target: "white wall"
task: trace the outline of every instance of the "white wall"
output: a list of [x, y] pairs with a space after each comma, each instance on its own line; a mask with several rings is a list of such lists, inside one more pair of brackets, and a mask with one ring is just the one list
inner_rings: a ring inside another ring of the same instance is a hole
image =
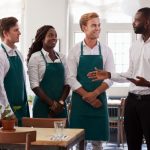
[[58, 36], [58, 39], [59, 37], [61, 41], [60, 44], [61, 51], [64, 53], [66, 53], [66, 43], [67, 19], [67, 0], [25, 0], [24, 9], [24, 30], [23, 35], [24, 39], [23, 40], [23, 44], [24, 54], [26, 54], [30, 46], [31, 46], [32, 40], [34, 37], [38, 28], [44, 25], [48, 24], [54, 26], [57, 32]]

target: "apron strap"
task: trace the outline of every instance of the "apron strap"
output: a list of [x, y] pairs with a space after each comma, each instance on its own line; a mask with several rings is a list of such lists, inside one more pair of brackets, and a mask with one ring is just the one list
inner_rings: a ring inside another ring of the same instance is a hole
[[[101, 55], [101, 47], [100, 42], [98, 42], [99, 52], [100, 57]], [[81, 43], [81, 55], [83, 55], [83, 40]]]
[[[6, 54], [8, 59], [10, 58], [10, 57], [7, 52], [6, 49], [2, 43], [1, 46]], [[19, 57], [20, 58], [16, 50], [15, 52], [18, 58]]]
[[99, 55], [101, 56], [102, 55], [101, 52], [101, 46], [99, 41]]
[[[48, 64], [44, 55], [42, 51], [40, 51], [42, 56], [44, 60], [46, 65]], [[58, 59], [59, 58], [61, 62], [62, 63], [61, 59], [58, 53], [56, 51], [55, 53]]]
[[42, 56], [44, 60], [46, 65], [47, 65], [47, 62], [42, 51], [40, 51]]
[[81, 55], [83, 55], [83, 40], [81, 43]]
[[58, 53], [56, 52], [55, 51], [56, 56], [57, 56], [60, 60], [62, 64], [62, 61]]
[[2, 43], [1, 46], [2, 48], [6, 54], [8, 59], [9, 59], [9, 56], [6, 50], [6, 49]]

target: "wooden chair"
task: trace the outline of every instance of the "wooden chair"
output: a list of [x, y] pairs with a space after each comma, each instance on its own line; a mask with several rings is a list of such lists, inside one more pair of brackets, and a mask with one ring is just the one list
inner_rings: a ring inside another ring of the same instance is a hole
[[6, 149], [8, 148], [16, 150], [16, 149], [20, 150], [23, 146], [23, 145], [25, 146], [25, 150], [30, 150], [30, 148], [31, 142], [36, 141], [36, 131], [29, 131], [21, 132], [17, 132], [13, 131], [15, 132], [5, 131], [1, 131], [0, 134], [0, 148], [3, 148], [1, 149], [6, 148]]
[[22, 125], [25, 127], [34, 127], [49, 128], [54, 128], [54, 122], [57, 121], [64, 121], [65, 125], [66, 128], [67, 119], [65, 118], [31, 118], [23, 117], [22, 120]]
[[[109, 125], [110, 129], [114, 129], [113, 128], [117, 129], [117, 138], [118, 146], [120, 146], [120, 142], [124, 148], [125, 135], [124, 132], [124, 112], [125, 98], [121, 98], [121, 102], [120, 105], [115, 106], [115, 105], [111, 107], [110, 105], [109, 110]], [[117, 107], [117, 111], [116, 109]]]
[[124, 126], [124, 112], [125, 102], [125, 98], [122, 98], [121, 100], [120, 113], [120, 140], [124, 148], [124, 143], [126, 139], [125, 135]]

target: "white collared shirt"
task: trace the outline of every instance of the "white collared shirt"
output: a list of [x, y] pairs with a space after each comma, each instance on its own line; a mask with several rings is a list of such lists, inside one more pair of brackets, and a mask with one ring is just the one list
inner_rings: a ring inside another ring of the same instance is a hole
[[[117, 82], [127, 82], [127, 80], [126, 80], [119, 75], [123, 75], [126, 76], [130, 78], [135, 78], [136, 80], [136, 76], [140, 76], [145, 78], [146, 80], [150, 81], [150, 37], [145, 43], [142, 38], [142, 37], [139, 39], [131, 46], [129, 56], [129, 67], [127, 72], [123, 73], [112, 73], [111, 75], [111, 79]], [[145, 95], [150, 94], [150, 88], [146, 87], [137, 86], [131, 82], [129, 91], [132, 93], [136, 94]]]
[[[4, 105], [2, 106], [5, 107], [9, 104], [6, 92], [4, 86], [4, 79], [6, 75], [9, 70], [10, 66], [9, 61], [6, 54], [1, 46], [0, 44], [0, 104]], [[5, 48], [7, 52], [10, 57], [12, 56], [16, 56], [16, 52], [15, 52], [16, 50], [18, 54], [22, 61], [23, 59], [23, 58], [21, 54], [17, 49], [17, 47], [16, 47], [13, 49], [8, 46], [4, 43], [2, 41], [2, 43]]]
[[[36, 52], [32, 54], [28, 64], [28, 72], [29, 78], [31, 89], [36, 88], [34, 87], [39, 87], [41, 81], [42, 81], [46, 68], [45, 62], [43, 58], [43, 56], [42, 56], [40, 51]], [[50, 54], [43, 49], [41, 50], [43, 53], [45, 58], [48, 63], [58, 63], [62, 62], [64, 66], [65, 70], [65, 84], [67, 84], [68, 68], [67, 68], [65, 55], [61, 54], [63, 53], [58, 53], [59, 57], [57, 57], [57, 59], [53, 62], [48, 55]]]
[[[80, 56], [81, 52], [81, 41], [80, 43], [76, 44], [69, 53], [68, 58], [67, 65], [68, 63], [69, 73], [69, 85], [71, 86], [72, 90], [76, 90], [82, 86], [80, 82], [78, 81], [76, 77], [77, 77], [77, 70], [79, 63]], [[115, 72], [115, 68], [114, 61], [111, 49], [105, 45], [101, 43], [100, 42], [101, 48], [101, 52], [103, 59], [103, 69], [110, 72]], [[99, 42], [97, 42], [97, 45], [93, 48], [92, 49], [90, 48], [83, 42], [83, 55], [99, 55]], [[108, 86], [111, 86], [113, 82], [111, 80], [107, 79], [102, 82], [104, 82], [108, 84]]]

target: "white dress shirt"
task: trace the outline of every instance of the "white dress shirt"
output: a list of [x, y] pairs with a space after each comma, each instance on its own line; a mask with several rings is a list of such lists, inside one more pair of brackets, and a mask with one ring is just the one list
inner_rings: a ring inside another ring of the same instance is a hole
[[[67, 62], [69, 70], [69, 85], [71, 86], [72, 90], [76, 90], [81, 87], [82, 87], [81, 83], [77, 80], [77, 70], [79, 63], [80, 56], [81, 52], [81, 42], [77, 44], [76, 44], [69, 53], [68, 58], [68, 62]], [[101, 43], [100, 42], [101, 48], [101, 52], [103, 59], [103, 69], [110, 72], [115, 72], [115, 68], [114, 61], [111, 49], [105, 45]], [[97, 42], [97, 45], [93, 48], [92, 49], [88, 47], [85, 43], [84, 41], [83, 44], [83, 55], [99, 55], [99, 42]], [[108, 79], [102, 81], [108, 84], [108, 86], [110, 86], [112, 85], [112, 81]]]
[[[6, 54], [0, 44], [0, 103], [3, 107], [3, 109], [9, 104], [6, 92], [4, 86], [4, 79], [6, 75], [9, 70], [10, 66], [9, 61]], [[17, 53], [21, 59], [22, 61], [23, 59], [23, 58], [21, 54], [17, 49], [17, 47], [16, 47], [13, 49], [8, 46], [4, 43], [2, 43], [5, 48], [7, 52], [10, 57], [12, 56], [16, 56], [16, 52], [14, 51], [17, 51]]]
[[[129, 56], [129, 67], [127, 72], [123, 73], [113, 73], [111, 74], [111, 78], [113, 81], [120, 82], [127, 82], [127, 80], [124, 80], [126, 79], [120, 76], [123, 75], [130, 78], [135, 78], [136, 80], [136, 76], [140, 76], [145, 78], [146, 80], [150, 81], [150, 37], [145, 43], [142, 38], [142, 37], [139, 39], [131, 46]], [[129, 91], [132, 93], [136, 94], [145, 95], [150, 94], [150, 88], [146, 87], [137, 86], [131, 82]]]
[[[28, 72], [29, 78], [31, 89], [36, 88], [34, 87], [39, 87], [41, 81], [42, 81], [46, 68], [45, 62], [43, 58], [43, 56], [42, 56], [40, 51], [36, 52], [32, 54], [28, 64]], [[58, 63], [62, 62], [64, 66], [65, 72], [65, 84], [67, 84], [68, 68], [67, 68], [65, 55], [64, 55], [60, 53], [58, 53], [59, 57], [57, 55], [57, 59], [53, 62], [50, 58], [49, 55], [48, 51], [47, 53], [44, 49], [40, 50], [42, 51], [47, 62], [48, 63]]]

